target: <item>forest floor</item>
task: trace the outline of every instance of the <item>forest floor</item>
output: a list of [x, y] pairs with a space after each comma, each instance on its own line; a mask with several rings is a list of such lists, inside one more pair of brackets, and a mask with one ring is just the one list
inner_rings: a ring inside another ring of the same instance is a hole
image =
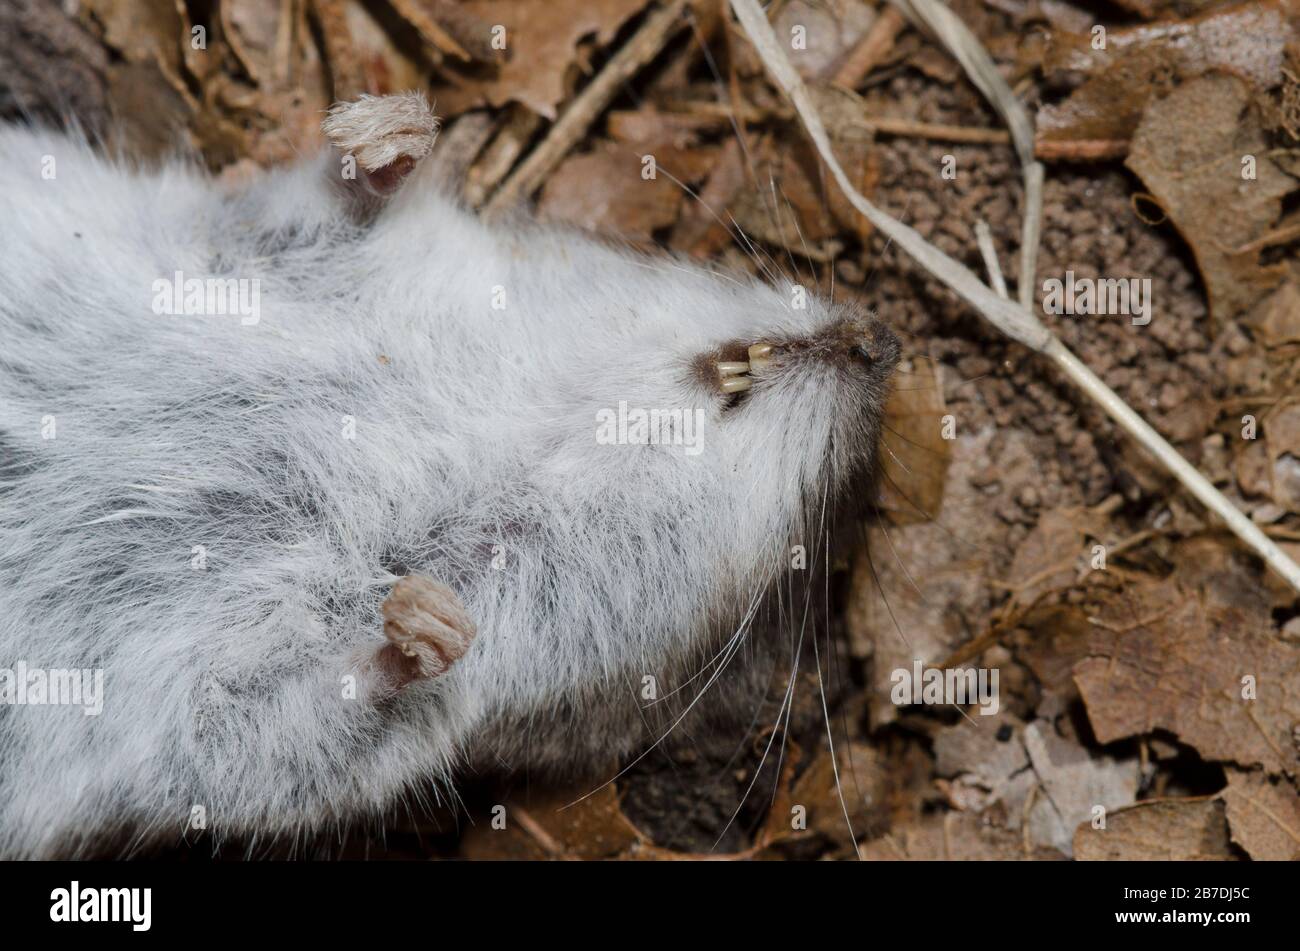
[[[697, 735], [648, 757], [572, 809], [556, 810], [596, 787], [469, 786], [458, 809], [411, 816], [319, 846], [320, 853], [361, 857], [594, 857], [1149, 858], [1286, 859], [1300, 857], [1300, 608], [1295, 597], [1046, 361], [1002, 336], [871, 227], [839, 194], [740, 28], [719, 0], [683, 4], [679, 24], [645, 46], [653, 0], [209, 0], [88, 0], [72, 5], [23, 0], [0, 23], [0, 111], [73, 111], [124, 153], [150, 158], [190, 151], [219, 176], [240, 177], [320, 148], [319, 117], [336, 98], [426, 88], [445, 127], [437, 146], [459, 163], [467, 202], [481, 209], [532, 200], [540, 217], [761, 275], [768, 271], [871, 310], [899, 332], [906, 351], [890, 410], [879, 513], [863, 530], [867, 541], [836, 563], [826, 672], [832, 755], [817, 670], [803, 666], [779, 757], [762, 758], [778, 715], [775, 701], [749, 737]], [[1032, 293], [1039, 315], [1079, 357], [1286, 550], [1300, 554], [1300, 260], [1300, 2], [1195, 0], [951, 0], [1035, 119], [1037, 156], [1046, 163], [1043, 232]], [[777, 0], [767, 14], [803, 78], [820, 89], [837, 156], [863, 194], [974, 271], [985, 274], [973, 226], [986, 221], [1013, 296], [1018, 286], [1023, 189], [1016, 155], [999, 117], [943, 48], [889, 7], [865, 0]], [[917, 659], [942, 668], [963, 665], [1000, 672], [999, 712], [893, 702], [891, 676]], [[639, 61], [604, 103], [582, 98], [624, 51]], [[1095, 280], [1124, 281], [1128, 306], [1089, 307], [1079, 295]], [[504, 834], [491, 823], [497, 802], [510, 818]]]

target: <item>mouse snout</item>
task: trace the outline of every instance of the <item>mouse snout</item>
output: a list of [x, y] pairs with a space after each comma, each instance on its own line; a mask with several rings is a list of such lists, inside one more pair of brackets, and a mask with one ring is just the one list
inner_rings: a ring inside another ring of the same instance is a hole
[[870, 319], [858, 331], [859, 336], [857, 347], [860, 356], [867, 361], [875, 371], [882, 373], [891, 373], [900, 359], [901, 347], [897, 337], [888, 327], [878, 320]]
[[[893, 370], [900, 357], [901, 349], [897, 338], [889, 328], [877, 319], [866, 315], [839, 319], [812, 333], [767, 341], [750, 347], [750, 364], [756, 371], [768, 366], [830, 366], [848, 373], [866, 373], [874, 379], [886, 378]], [[762, 352], [759, 361], [754, 359], [756, 349]]]
[[754, 341], [731, 341], [714, 351], [701, 355], [696, 361], [696, 372], [705, 385], [733, 398], [749, 390], [755, 381], [767, 376], [773, 377], [811, 367], [833, 367], [843, 373], [864, 376], [874, 382], [884, 381], [892, 373], [901, 356], [901, 347], [896, 336], [886, 325], [872, 317], [862, 316], [837, 320], [821, 329], [807, 334], [779, 334], [765, 335]]

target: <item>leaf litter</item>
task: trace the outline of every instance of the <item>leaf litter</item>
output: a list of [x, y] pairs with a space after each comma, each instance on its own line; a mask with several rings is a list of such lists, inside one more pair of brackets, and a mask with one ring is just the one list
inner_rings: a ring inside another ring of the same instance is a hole
[[[723, 3], [696, 0], [690, 28], [674, 31], [607, 103], [582, 119], [582, 135], [529, 194], [543, 217], [627, 241], [801, 282], [875, 310], [901, 332], [908, 353], [890, 405], [877, 517], [837, 568], [824, 673], [836, 752], [829, 750], [816, 675], [803, 667], [787, 719], [765, 707], [757, 734], [713, 742], [696, 734], [569, 807], [592, 787], [467, 788], [463, 809], [414, 817], [379, 840], [359, 835], [323, 847], [347, 854], [543, 858], [1127, 858], [1282, 859], [1300, 854], [1300, 606], [1145, 462], [1141, 453], [1017, 346], [994, 338], [956, 300], [888, 246], [838, 194]], [[952, 8], [973, 29], [1037, 115], [1037, 153], [1049, 163], [1039, 278], [1064, 274], [1151, 277], [1157, 304], [1148, 328], [1119, 317], [1042, 317], [1281, 544], [1300, 546], [1300, 277], [1295, 191], [1300, 182], [1300, 72], [1294, 1], [1180, 3], [1122, 0], [1130, 19], [1106, 22], [1107, 48], [1093, 48], [1094, 11], [1067, 0], [1030, 4], [953, 0]], [[287, 0], [274, 4], [217, 0], [208, 9], [158, 0], [92, 0], [68, 15], [24, 19], [52, 52], [82, 50], [76, 102], [91, 128], [114, 128], [113, 149], [147, 158], [188, 151], [226, 178], [249, 176], [320, 146], [319, 118], [335, 98], [424, 87], [447, 123], [442, 145], [464, 149], [466, 200], [481, 208], [656, 8], [647, 0]], [[774, 4], [780, 36], [806, 31], [794, 64], [813, 86], [840, 159], [864, 195], [895, 211], [948, 254], [979, 267], [971, 226], [986, 219], [1010, 283], [1018, 281], [1020, 178], [999, 121], [935, 41], [874, 1]], [[998, 714], [891, 702], [891, 674], [920, 661], [996, 669], [1001, 675]], [[2, 107], [41, 115], [70, 100], [56, 64], [25, 84], [3, 73], [18, 60], [0, 55]], [[492, 28], [515, 39], [501, 50]]]

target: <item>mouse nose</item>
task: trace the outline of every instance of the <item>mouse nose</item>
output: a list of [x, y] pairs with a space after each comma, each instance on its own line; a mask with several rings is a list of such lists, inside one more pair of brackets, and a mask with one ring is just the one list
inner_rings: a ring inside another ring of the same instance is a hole
[[874, 369], [883, 372], [890, 372], [901, 357], [901, 347], [895, 333], [878, 321], [874, 320], [862, 329], [856, 348], [860, 356], [871, 364]]

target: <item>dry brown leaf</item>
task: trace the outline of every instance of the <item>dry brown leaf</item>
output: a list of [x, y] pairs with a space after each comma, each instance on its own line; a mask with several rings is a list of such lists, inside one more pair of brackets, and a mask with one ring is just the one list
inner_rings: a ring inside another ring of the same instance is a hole
[[594, 36], [597, 44], [608, 44], [625, 22], [646, 6], [647, 0], [590, 0], [574, 6], [550, 0], [470, 0], [456, 8], [490, 28], [505, 27], [506, 50], [493, 52], [498, 69], [496, 75], [486, 79], [470, 76], [446, 86], [434, 86], [441, 115], [452, 116], [481, 105], [500, 107], [512, 101], [520, 102], [548, 119], [556, 118], [559, 104], [568, 97], [570, 71], [575, 68], [577, 46], [584, 37]]
[[1270, 496], [1277, 505], [1288, 511], [1295, 512], [1300, 511], [1300, 401], [1289, 401], [1280, 404], [1269, 410], [1262, 420], [1262, 429], [1267, 450], [1269, 490]]
[[1264, 343], [1270, 348], [1275, 348], [1288, 344], [1300, 342], [1300, 284], [1293, 280], [1288, 280], [1256, 307], [1251, 319], [1258, 329]]
[[165, 74], [171, 77], [179, 77], [181, 62], [181, 43], [188, 38], [175, 0], [139, 0], [135, 2], [123, 2], [119, 0], [84, 0], [80, 5], [84, 11], [103, 27], [105, 42], [122, 54], [127, 61], [134, 63], [160, 61]]
[[1017, 639], [1016, 657], [1028, 666], [1045, 691], [1068, 696], [1076, 692], [1073, 681], [1073, 666], [1087, 656], [1089, 642], [1093, 630], [1081, 605], [1048, 603], [1029, 608], [1016, 622], [1023, 635]]
[[663, 112], [650, 103], [642, 108], [631, 110], [612, 110], [607, 114], [606, 123], [610, 137], [616, 141], [631, 144], [652, 142], [665, 143], [675, 150], [688, 150], [698, 146], [701, 135], [719, 127], [716, 117], [696, 115], [685, 112]]
[[[840, 245], [828, 245], [838, 231], [827, 206], [824, 193], [811, 174], [815, 168], [806, 149], [792, 148], [768, 138], [755, 152], [754, 165], [757, 182], [742, 188], [734, 195], [727, 210], [741, 231], [753, 240], [783, 247], [793, 254], [823, 261], [832, 260]], [[793, 270], [786, 259], [781, 263]]]
[[880, 455], [881, 471], [877, 507], [885, 513], [893, 524], [926, 521], [942, 508], [944, 487], [951, 461], [953, 440], [943, 439], [943, 418], [946, 412], [941, 366], [931, 359], [918, 357], [900, 362], [886, 407]]
[[[262, 0], [223, 0], [219, 6], [223, 36], [237, 60], [255, 84], [270, 88], [284, 84], [288, 78], [289, 33], [294, 23], [286, 14], [291, 8], [288, 4], [267, 3]], [[337, 7], [337, 0], [313, 0], [318, 13]], [[334, 26], [329, 17], [321, 15], [322, 26]], [[327, 29], [326, 40], [328, 44], [332, 33]]]
[[[1258, 118], [1249, 108], [1251, 91], [1244, 81], [1219, 73], [1188, 82], [1148, 108], [1134, 135], [1126, 165], [1139, 175], [1194, 252], [1208, 291], [1212, 316], [1220, 323], [1250, 308], [1286, 275], [1285, 265], [1261, 266], [1257, 250], [1236, 251], [1266, 233], [1281, 213], [1282, 201], [1298, 184], [1272, 161]], [[1255, 162], [1256, 179], [1245, 178], [1245, 156]]]
[[793, 810], [796, 803], [794, 796], [795, 776], [804, 758], [803, 750], [797, 742], [785, 736], [781, 764], [781, 774], [777, 781], [771, 806], [755, 839], [760, 848], [803, 834], [793, 828]]
[[[773, 814], [773, 821], [790, 826], [790, 806], [802, 806], [806, 810], [807, 828], [837, 842], [848, 842], [848, 827], [845, 820], [845, 810], [855, 833], [859, 837], [871, 832], [873, 824], [880, 822], [885, 796], [885, 778], [880, 756], [874, 748], [859, 742], [837, 745], [835, 764], [828, 750], [821, 750], [793, 786], [789, 804], [782, 815]], [[834, 766], [838, 765], [838, 788]]]
[[483, 24], [474, 23], [472, 17], [466, 15], [463, 7], [440, 0], [388, 0], [397, 14], [413, 27], [420, 37], [439, 53], [464, 60], [488, 56], [489, 42]]
[[[829, 263], [843, 246], [838, 237], [842, 230], [852, 230], [863, 240], [871, 231], [869, 223], [850, 206], [839, 190], [826, 186], [829, 180], [817, 155], [803, 140], [767, 137], [752, 151], [752, 178], [735, 192], [726, 208], [742, 231], [752, 238], [788, 249], [791, 255]], [[837, 158], [858, 189], [868, 196], [874, 194], [880, 173], [870, 134], [860, 126], [846, 129], [827, 113], [827, 126], [835, 137], [833, 147]], [[849, 99], [858, 101], [854, 93], [815, 85], [819, 100], [841, 103]], [[803, 265], [789, 264], [790, 269], [796, 271]]]
[[700, 146], [691, 130], [672, 117], [647, 109], [640, 120], [633, 122], [623, 115], [617, 124], [619, 141], [600, 141], [591, 151], [567, 157], [547, 180], [537, 205], [542, 218], [566, 222], [601, 233], [649, 243], [657, 231], [676, 223], [685, 197], [683, 186], [691, 187], [705, 177], [717, 160], [717, 146]]
[[1233, 762], [1246, 766], [1261, 764], [1270, 772], [1296, 773], [1300, 758], [1292, 736], [1300, 717], [1300, 649], [1275, 637], [1267, 600], [1260, 596], [1259, 580], [1226, 567], [1184, 562], [1187, 571], [1206, 570], [1206, 577], [1163, 580], [1137, 579], [1109, 597], [1096, 613], [1088, 658], [1077, 664], [1073, 672], [1097, 739], [1104, 743], [1161, 729], [1173, 733], [1207, 759]]
[[934, 739], [933, 748], [936, 760], [935, 770], [938, 775], [947, 776], [969, 773], [991, 788], [1005, 782], [1013, 775], [1030, 764], [1021, 739], [1024, 725], [1014, 714], [1003, 711], [994, 716], [980, 718], [974, 722], [964, 719], [940, 731]]
[[665, 175], [643, 181], [639, 156], [622, 145], [607, 142], [588, 152], [568, 157], [547, 180], [538, 203], [539, 214], [544, 220], [566, 222], [592, 231], [647, 243], [651, 242], [656, 231], [676, 221], [682, 198], [681, 189]]
[[619, 856], [644, 838], [622, 811], [615, 785], [611, 782], [579, 802], [573, 802], [591, 790], [584, 788], [558, 794], [541, 794], [508, 804], [505, 829], [493, 829], [489, 821], [480, 820], [462, 838], [461, 847], [464, 857], [472, 859], [560, 858], [577, 859], [599, 859]]
[[864, 844], [861, 849], [863, 859], [870, 861], [944, 861], [951, 860], [986, 861], [1061, 858], [1060, 854], [1041, 850], [1026, 856], [1022, 839], [1017, 833], [985, 823], [978, 814], [970, 812], [952, 812], [926, 816], [915, 823], [895, 829], [882, 837]]
[[105, 43], [120, 53], [123, 61], [110, 66], [107, 102], [114, 121], [111, 133], [114, 146], [130, 155], [157, 158], [174, 153], [178, 143], [186, 143], [187, 129], [197, 104], [182, 77], [182, 44], [188, 40], [187, 25], [173, 0], [149, 0], [133, 3], [92, 0], [84, 6], [84, 13], [102, 26]]
[[1300, 795], [1293, 784], [1284, 779], [1271, 779], [1260, 772], [1245, 772], [1231, 768], [1228, 772], [1228, 788], [1221, 794], [1226, 804], [1226, 813], [1232, 839], [1255, 860], [1287, 861], [1300, 859]]
[[1036, 119], [1038, 151], [1044, 156], [1091, 157], [1123, 155], [1147, 105], [1192, 78], [1220, 68], [1239, 75], [1261, 91], [1280, 81], [1285, 46], [1296, 35], [1292, 0], [1264, 0], [1260, 3], [1238, 4], [1187, 19], [1178, 19], [1107, 31], [1104, 50], [1094, 49], [1091, 30], [1077, 34], [1057, 32], [1050, 37], [1042, 66], [1049, 79], [1080, 75], [1088, 77], [1063, 103], [1042, 105]]
[[[323, 114], [334, 99], [326, 63], [312, 36], [305, 7], [299, 10], [299, 19], [292, 32], [294, 42], [276, 56], [276, 69], [287, 68], [292, 81], [279, 88], [245, 90], [242, 100], [230, 97], [229, 86], [218, 93], [218, 99], [231, 98], [218, 121], [243, 129], [248, 139], [244, 154], [263, 166], [293, 161], [303, 155], [315, 152], [325, 142], [319, 127]], [[277, 45], [285, 38], [282, 34], [277, 34]]]
[[1238, 487], [1247, 497], [1266, 497], [1270, 495], [1272, 486], [1268, 448], [1263, 440], [1256, 439], [1247, 443], [1237, 454], [1234, 461], [1234, 474]]
[[363, 78], [363, 88], [371, 94], [381, 95], [422, 88], [426, 80], [425, 69], [398, 46], [369, 9], [358, 0], [345, 0], [345, 12], [347, 26]]
[[1099, 806], [1109, 812], [1132, 804], [1135, 800], [1139, 781], [1139, 763], [1135, 754], [1123, 759], [1087, 750], [1072, 739], [1058, 735], [1050, 724], [1040, 720], [1029, 725], [1024, 732], [1024, 744], [1033, 768], [1041, 783], [1044, 808], [1040, 811], [1041, 821], [1031, 825], [1030, 841], [1055, 848], [1070, 855], [1075, 831], [1081, 823], [1088, 823]]
[[728, 208], [733, 198], [747, 181], [745, 150], [739, 137], [733, 136], [724, 141], [720, 158], [699, 194], [700, 200], [686, 205], [670, 237], [669, 246], [694, 257], [706, 258], [718, 253], [732, 240], [732, 235], [720, 210]]
[[[1028, 435], [1018, 429], [990, 429], [964, 435], [958, 428], [943, 495], [944, 501], [941, 512], [923, 512], [929, 521], [891, 527], [882, 521], [869, 527], [867, 545], [855, 558], [846, 618], [852, 652], [859, 657], [874, 657], [869, 692], [873, 723], [893, 722], [899, 712], [890, 698], [892, 670], [911, 669], [913, 662], [940, 663], [961, 645], [985, 630], [990, 611], [990, 552], [1007, 526], [989, 516], [989, 495], [975, 484], [979, 473], [990, 467], [998, 469], [1006, 487], [1034, 480], [1037, 466]], [[906, 483], [900, 483], [900, 495], [915, 502]]]
[[1161, 800], [1144, 802], [1107, 815], [1105, 829], [1096, 829], [1089, 823], [1082, 824], [1074, 834], [1074, 858], [1084, 861], [1115, 860], [1151, 861], [1230, 860], [1235, 858], [1229, 845], [1224, 803], [1216, 798], [1199, 799]]
[[1104, 521], [1090, 514], [1085, 508], [1071, 508], [1042, 512], [1034, 528], [1018, 547], [1004, 582], [1010, 587], [1018, 604], [1029, 605], [1045, 594], [1074, 584], [1078, 579], [1081, 566], [1088, 565], [1086, 539], [1090, 536], [1096, 538], [1105, 530]]

